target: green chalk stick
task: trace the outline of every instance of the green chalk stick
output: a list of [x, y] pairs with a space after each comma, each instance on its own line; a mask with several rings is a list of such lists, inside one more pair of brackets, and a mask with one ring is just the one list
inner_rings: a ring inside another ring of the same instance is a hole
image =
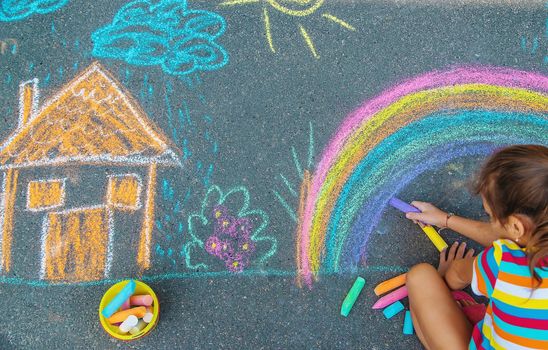
[[365, 284], [365, 279], [361, 277], [357, 277], [353, 285], [344, 300], [342, 304], [341, 311], [341, 316], [347, 317]]

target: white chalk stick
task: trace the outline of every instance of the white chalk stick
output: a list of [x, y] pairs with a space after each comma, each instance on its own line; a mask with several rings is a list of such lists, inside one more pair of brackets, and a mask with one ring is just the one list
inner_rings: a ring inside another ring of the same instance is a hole
[[132, 328], [136, 326], [138, 323], [138, 318], [134, 315], [129, 315], [122, 323], [119, 327], [120, 333], [125, 334]]

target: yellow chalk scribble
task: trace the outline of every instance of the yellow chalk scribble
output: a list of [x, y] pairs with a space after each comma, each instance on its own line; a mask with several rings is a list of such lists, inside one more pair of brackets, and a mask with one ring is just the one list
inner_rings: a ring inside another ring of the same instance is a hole
[[140, 200], [141, 184], [137, 174], [126, 174], [128, 175], [114, 176], [109, 177], [107, 196], [107, 204], [122, 210], [135, 210], [140, 208]]
[[72, 282], [98, 280], [104, 277], [109, 229], [108, 214], [106, 207], [98, 207], [57, 213], [53, 212], [47, 215], [47, 222], [45, 226], [46, 233], [44, 245], [45, 271], [45, 278], [49, 280], [68, 281]]
[[343, 27], [351, 31], [356, 31], [356, 28], [351, 25], [345, 21], [331, 14], [327, 13], [323, 13], [322, 16], [323, 17], [338, 24]]
[[[267, 0], [263, 1], [257, 0], [228, 0], [220, 3], [220, 6], [228, 6], [243, 5], [259, 3], [263, 3], [263, 19], [267, 42], [271, 51], [276, 54], [276, 51], [273, 39], [270, 20], [269, 7], [285, 15], [301, 18], [316, 14], [325, 2], [325, 0]], [[319, 55], [316, 50], [314, 43], [310, 35], [301, 23], [297, 23], [301, 35], [304, 39], [307, 46], [314, 58], [318, 59]], [[352, 25], [330, 13], [325, 12], [320, 15], [327, 20], [335, 23], [339, 25], [343, 28], [352, 31], [357, 30]]]
[[309, 35], [303, 26], [299, 26], [301, 34], [310, 50], [314, 57], [314, 58], [319, 59], [319, 55], [317, 53], [313, 42]]
[[57, 180], [35, 181], [30, 181], [28, 185], [27, 196], [27, 209], [32, 211], [45, 210], [61, 206], [64, 204], [65, 192], [64, 179], [55, 179]]
[[267, 7], [263, 8], [263, 16], [265, 25], [265, 29], [267, 40], [267, 41], [272, 52], [275, 53], [276, 51], [273, 43], [271, 29], [270, 24], [270, 20], [268, 12], [268, 11]]

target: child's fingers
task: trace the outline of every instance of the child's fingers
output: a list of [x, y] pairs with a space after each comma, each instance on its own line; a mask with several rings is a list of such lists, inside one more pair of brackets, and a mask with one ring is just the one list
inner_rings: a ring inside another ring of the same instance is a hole
[[474, 249], [470, 249], [470, 251], [469, 249], [465, 256], [465, 258], [470, 258], [474, 256], [475, 251]]
[[445, 263], [447, 260], [447, 248], [444, 248], [440, 253], [440, 264]]
[[450, 248], [448, 256], [448, 260], [453, 260], [455, 256], [458, 245], [458, 242], [454, 242]]
[[419, 220], [419, 216], [422, 214], [418, 213], [415, 213], [409, 212], [405, 214], [407, 216], [405, 217], [414, 221]]
[[414, 201], [410, 203], [412, 205], [419, 209], [419, 210], [424, 211], [431, 206], [431, 204], [427, 202], [418, 201]]
[[425, 221], [424, 214], [420, 213], [413, 213], [409, 212], [411, 213], [406, 213], [406, 218], [410, 219], [411, 220], [416, 224], [419, 224], [419, 222], [423, 222]]
[[456, 259], [462, 259], [464, 257], [466, 249], [466, 242], [462, 242], [459, 246], [455, 256]]

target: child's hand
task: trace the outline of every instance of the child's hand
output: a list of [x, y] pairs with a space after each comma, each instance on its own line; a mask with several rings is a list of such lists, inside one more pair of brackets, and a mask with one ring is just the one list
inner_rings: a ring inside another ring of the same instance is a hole
[[473, 272], [474, 251], [472, 248], [466, 252], [466, 242], [459, 245], [456, 241], [451, 247], [446, 258], [445, 259], [446, 248], [440, 254], [440, 266], [438, 270], [442, 269], [443, 264], [446, 271], [442, 275], [450, 289], [457, 290], [467, 287], [471, 283]]
[[406, 217], [414, 222], [418, 224], [420, 222], [430, 225], [434, 225], [440, 227], [444, 227], [447, 217], [447, 213], [439, 209], [430, 203], [417, 201], [414, 201], [410, 203], [417, 208], [423, 212], [421, 213], [411, 213], [413, 212], [406, 213]]
[[454, 242], [449, 249], [443, 249], [440, 253], [440, 259], [438, 269], [438, 271], [441, 276], [445, 276], [447, 271], [454, 261], [473, 258], [474, 253], [474, 249], [469, 249], [466, 253], [466, 242], [459, 244], [459, 242]]

